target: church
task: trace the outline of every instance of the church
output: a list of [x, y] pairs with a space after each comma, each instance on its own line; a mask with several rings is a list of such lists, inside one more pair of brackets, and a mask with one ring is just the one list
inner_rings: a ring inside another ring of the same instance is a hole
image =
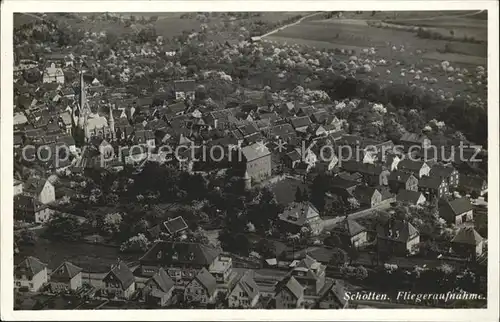
[[109, 108], [109, 117], [107, 118], [97, 113], [93, 113], [87, 101], [85, 84], [83, 72], [80, 72], [80, 85], [79, 102], [74, 106], [72, 111], [73, 125], [73, 136], [76, 142], [78, 142], [83, 145], [90, 141], [91, 138], [96, 137], [104, 138], [110, 141], [114, 141], [116, 138], [114, 116], [113, 117], [112, 107]]

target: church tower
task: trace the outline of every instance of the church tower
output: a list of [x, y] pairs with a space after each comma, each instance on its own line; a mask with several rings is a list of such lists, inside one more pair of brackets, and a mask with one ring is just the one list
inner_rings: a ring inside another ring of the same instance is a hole
[[109, 121], [108, 123], [110, 131], [111, 141], [113, 141], [116, 139], [115, 134], [115, 124], [114, 120], [113, 109], [114, 105], [110, 105], [109, 110]]

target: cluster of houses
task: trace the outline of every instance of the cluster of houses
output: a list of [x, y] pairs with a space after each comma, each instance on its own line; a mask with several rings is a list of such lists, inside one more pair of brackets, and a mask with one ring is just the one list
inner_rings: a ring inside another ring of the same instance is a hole
[[[123, 261], [118, 260], [103, 277], [99, 287], [95, 291], [92, 296], [102, 298], [140, 301], [159, 307], [165, 307], [183, 302], [193, 306], [206, 307], [220, 299], [225, 302], [228, 308], [300, 308], [309, 307], [332, 308], [343, 308], [348, 305], [343, 296], [345, 291], [341, 282], [325, 277], [325, 266], [308, 255], [300, 261], [295, 261], [287, 274], [270, 288], [260, 285], [258, 272], [249, 269], [236, 271], [233, 267], [232, 259], [222, 254], [220, 250], [204, 245], [192, 243], [176, 243], [161, 241], [154, 244], [140, 260], [140, 265], [133, 270]], [[80, 290], [85, 280], [82, 269], [71, 263], [64, 262], [50, 272], [46, 265], [34, 257], [27, 257], [14, 268], [15, 289], [33, 292], [46, 292], [55, 293]]]

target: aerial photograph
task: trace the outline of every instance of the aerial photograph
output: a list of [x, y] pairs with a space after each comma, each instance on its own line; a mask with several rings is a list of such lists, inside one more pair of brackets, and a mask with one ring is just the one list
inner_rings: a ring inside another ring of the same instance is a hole
[[322, 309], [487, 308], [488, 234], [488, 11], [449, 11], [192, 12], [100, 12], [14, 13], [13, 40], [14, 139], [13, 182], [14, 239], [13, 310], [213, 309]]

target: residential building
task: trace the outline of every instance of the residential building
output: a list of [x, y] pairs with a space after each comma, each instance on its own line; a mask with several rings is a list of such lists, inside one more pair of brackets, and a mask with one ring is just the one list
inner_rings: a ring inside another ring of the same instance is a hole
[[379, 186], [388, 184], [388, 179], [390, 172], [384, 169], [380, 166], [375, 165], [367, 163], [359, 162], [355, 160], [349, 160], [341, 162], [340, 167], [345, 171], [352, 173], [358, 173], [362, 175], [364, 180], [368, 185], [373, 186]]
[[322, 309], [343, 309], [347, 308], [348, 304], [348, 300], [346, 300], [346, 292], [345, 287], [342, 280], [330, 280], [326, 282], [329, 283], [322, 291], [319, 296], [317, 303], [317, 308]]
[[14, 214], [16, 219], [28, 222], [32, 222], [40, 224], [49, 221], [53, 212], [48, 206], [42, 203], [33, 197], [27, 195], [22, 194], [14, 196]]
[[398, 202], [405, 203], [412, 205], [422, 205], [426, 202], [426, 198], [425, 197], [422, 193], [417, 191], [407, 190], [401, 189], [398, 193], [396, 197], [396, 201]]
[[352, 246], [356, 248], [360, 247], [364, 245], [368, 242], [367, 233], [367, 229], [363, 226], [359, 224], [356, 220], [346, 217], [346, 218], [335, 225], [332, 230], [331, 233], [336, 235], [340, 237], [341, 241], [346, 245]]
[[366, 207], [372, 208], [378, 206], [382, 201], [382, 195], [378, 189], [373, 187], [363, 186], [360, 185], [355, 188], [353, 192], [353, 196], [354, 196], [361, 206]]
[[482, 196], [487, 193], [488, 189], [487, 185], [487, 181], [485, 179], [478, 176], [465, 175], [461, 174], [459, 178], [459, 185], [460, 189], [467, 193], [473, 194], [472, 193], [479, 195], [477, 196]]
[[405, 151], [407, 151], [411, 148], [412, 149], [416, 149], [421, 148], [426, 149], [430, 147], [431, 142], [427, 136], [426, 135], [407, 132], [408, 133], [404, 133], [401, 137], [400, 140], [401, 146], [402, 144], [405, 149]]
[[259, 182], [270, 176], [272, 167], [271, 160], [271, 153], [265, 145], [261, 143], [257, 143], [247, 146], [241, 149], [242, 154], [243, 158], [243, 162], [245, 171], [251, 179], [255, 182]]
[[219, 255], [210, 265], [208, 270], [215, 278], [218, 283], [227, 283], [231, 277], [232, 271], [232, 258], [228, 256]]
[[217, 285], [216, 279], [210, 274], [206, 268], [202, 268], [200, 271], [185, 288], [184, 293], [184, 297], [187, 302], [193, 303], [197, 303], [201, 305], [205, 305], [214, 301], [216, 293]]
[[220, 250], [212, 247], [197, 243], [170, 242], [164, 241], [158, 241], [152, 246], [140, 260], [141, 274], [144, 276], [151, 276], [155, 274], [159, 267], [163, 267], [171, 278], [178, 284], [184, 285], [193, 278], [202, 267], [208, 269], [220, 254]]
[[65, 261], [60, 266], [53, 270], [50, 276], [50, 286], [52, 291], [55, 292], [66, 290], [75, 290], [79, 289], [82, 285], [82, 268], [79, 267], [69, 262]]
[[32, 196], [36, 199], [43, 204], [47, 204], [51, 203], [55, 201], [55, 189], [53, 185], [49, 180], [40, 178], [34, 178], [32, 177], [27, 180], [24, 187], [25, 194]]
[[457, 254], [463, 256], [469, 257], [475, 259], [483, 254], [484, 240], [479, 234], [471, 225], [467, 227], [462, 227], [457, 233], [451, 242], [452, 246], [452, 250]]
[[53, 63], [43, 71], [43, 83], [57, 83], [64, 84], [65, 80], [63, 69], [58, 67]]
[[294, 266], [285, 279], [293, 277], [304, 289], [304, 296], [317, 296], [323, 288], [325, 284], [326, 278], [326, 266], [322, 264], [307, 254], [306, 254], [304, 258]]
[[399, 189], [400, 190], [418, 191], [418, 180], [413, 174], [405, 172], [399, 171], [393, 171], [388, 178], [388, 184], [391, 189], [393, 193], [398, 193]]
[[229, 292], [228, 297], [228, 304], [230, 308], [251, 308], [255, 307], [258, 302], [260, 295], [259, 288], [254, 279], [254, 271], [248, 270], [241, 275], [234, 285], [233, 289]]
[[195, 98], [195, 94], [196, 84], [194, 80], [176, 80], [178, 81], [174, 81], [174, 91], [176, 99], [177, 100], [182, 100], [188, 98], [192, 100], [196, 99]]
[[310, 118], [308, 117], [310, 116], [303, 116], [299, 117], [295, 117], [290, 119], [290, 123], [296, 132], [302, 133], [306, 133], [308, 128], [312, 123]]
[[396, 154], [392, 153], [388, 153], [385, 158], [385, 165], [388, 170], [392, 172], [396, 170], [400, 161], [403, 160]]
[[446, 180], [448, 185], [451, 190], [451, 188], [455, 188], [458, 186], [459, 182], [459, 173], [454, 167], [450, 165], [446, 166], [440, 165], [434, 165], [431, 169], [429, 176], [436, 176], [444, 178]]
[[449, 223], [459, 225], [473, 220], [473, 206], [470, 201], [466, 198], [460, 198], [449, 201], [444, 201], [440, 202], [439, 209], [439, 215]]
[[284, 157], [284, 162], [288, 167], [292, 169], [296, 168], [299, 164], [304, 163], [307, 165], [307, 172], [316, 165], [318, 159], [315, 153], [310, 149], [302, 149], [297, 147], [288, 153]]
[[48, 282], [47, 265], [34, 257], [30, 256], [26, 258], [14, 268], [14, 284], [15, 289], [26, 289], [32, 292], [37, 292]]
[[379, 252], [394, 255], [401, 255], [412, 254], [418, 251], [417, 247], [420, 241], [420, 235], [417, 229], [410, 223], [406, 221], [390, 219], [384, 223], [380, 223], [376, 228], [377, 234], [377, 247]]
[[135, 290], [135, 279], [133, 274], [129, 267], [122, 261], [117, 262], [119, 263], [113, 265], [111, 269], [103, 279], [104, 286], [102, 290], [102, 294], [107, 297], [114, 298], [121, 298], [128, 299], [134, 294]]
[[319, 234], [322, 230], [322, 221], [320, 217], [319, 212], [310, 202], [304, 202], [298, 203], [294, 202], [286, 207], [284, 211], [279, 215], [280, 223], [280, 227], [284, 230], [291, 233], [298, 233], [304, 226], [310, 229], [312, 234], [315, 235]]
[[151, 304], [162, 307], [166, 306], [169, 302], [172, 297], [175, 287], [175, 283], [163, 268], [159, 268], [157, 272], [146, 282], [144, 287], [142, 290], [145, 301]]
[[302, 308], [304, 303], [304, 287], [293, 277], [288, 278], [286, 282], [281, 284], [279, 282], [275, 294], [275, 309], [293, 309]]
[[430, 167], [428, 166], [426, 162], [420, 161], [415, 161], [408, 159], [404, 159], [398, 163], [398, 169], [404, 172], [408, 172], [413, 174], [414, 176], [418, 178], [422, 178], [424, 176], [428, 176], [430, 171]]
[[449, 194], [449, 190], [447, 182], [444, 178], [436, 176], [423, 176], [419, 181], [418, 185], [420, 191], [424, 193], [424, 194], [428, 200], [435, 198], [439, 199]]

